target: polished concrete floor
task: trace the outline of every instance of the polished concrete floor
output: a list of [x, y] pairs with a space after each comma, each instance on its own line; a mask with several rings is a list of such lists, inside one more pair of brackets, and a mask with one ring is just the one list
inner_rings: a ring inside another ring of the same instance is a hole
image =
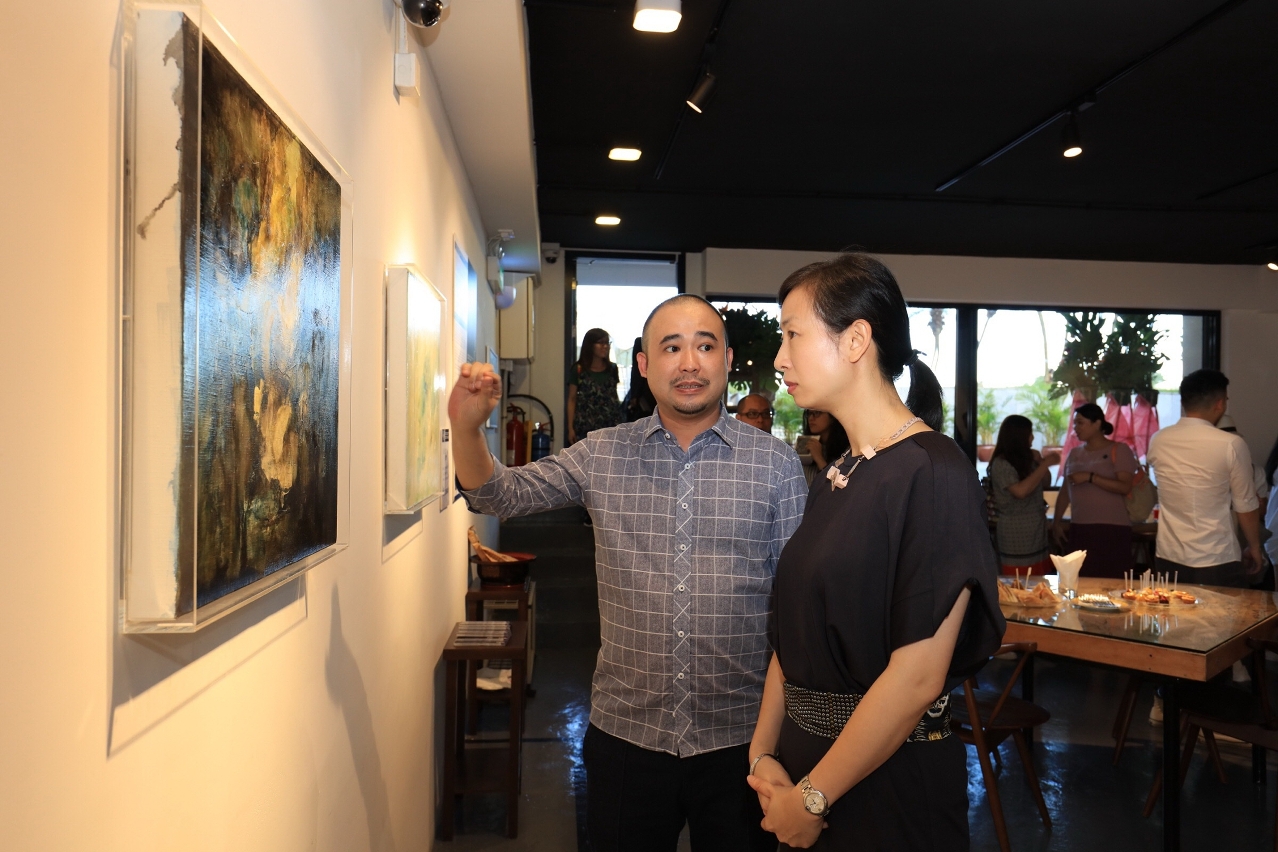
[[[573, 509], [510, 522], [502, 527], [502, 548], [539, 553], [533, 572], [538, 584], [538, 648], [534, 682], [536, 694], [528, 703], [519, 838], [504, 838], [504, 806], [501, 796], [469, 796], [463, 802], [455, 841], [435, 843], [438, 850], [589, 850], [582, 826], [584, 791], [579, 748], [588, 721], [590, 681], [598, 645], [598, 618], [594, 583], [592, 534]], [[1049, 850], [1157, 850], [1162, 848], [1161, 806], [1148, 820], [1141, 817], [1142, 806], [1160, 762], [1161, 728], [1146, 721], [1153, 693], [1146, 686], [1133, 723], [1128, 746], [1117, 768], [1111, 764], [1113, 745], [1109, 730], [1127, 678], [1121, 673], [1045, 656], [1036, 662], [1036, 700], [1054, 714], [1042, 729], [1033, 756], [1054, 825], [1050, 831], [1043, 827], [1013, 745], [1004, 744], [998, 781], [1012, 846], [1016, 852], [1045, 852]], [[1182, 849], [1220, 851], [1273, 849], [1274, 798], [1278, 783], [1271, 759], [1265, 786], [1252, 783], [1250, 749], [1221, 743], [1228, 783], [1222, 785], [1205, 761], [1201, 745], [1189, 769], [1183, 794]], [[969, 815], [973, 851], [999, 849], [978, 762], [969, 748]], [[480, 726], [495, 733], [506, 727], [502, 706], [485, 706]], [[999, 684], [1003, 664], [994, 663], [981, 677]]]

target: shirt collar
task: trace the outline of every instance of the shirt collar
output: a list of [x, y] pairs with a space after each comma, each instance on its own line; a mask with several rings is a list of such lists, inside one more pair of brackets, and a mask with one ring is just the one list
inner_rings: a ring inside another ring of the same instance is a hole
[[[735, 434], [734, 427], [740, 428], [744, 425], [729, 417], [725, 406], [720, 402], [718, 420], [706, 431], [715, 433], [729, 448], [735, 447], [739, 435]], [[649, 422], [644, 429], [643, 436], [646, 441], [656, 433], [665, 429], [660, 417], [660, 411], [659, 406], [649, 418]]]

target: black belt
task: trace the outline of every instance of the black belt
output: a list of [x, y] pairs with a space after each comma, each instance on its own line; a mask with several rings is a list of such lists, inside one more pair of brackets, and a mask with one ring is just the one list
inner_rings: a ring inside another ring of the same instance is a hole
[[[805, 689], [786, 681], [783, 685], [787, 716], [807, 733], [833, 740], [837, 738], [865, 695], [858, 693], [828, 693]], [[927, 709], [906, 742], [931, 742], [950, 737], [950, 694], [946, 693]]]

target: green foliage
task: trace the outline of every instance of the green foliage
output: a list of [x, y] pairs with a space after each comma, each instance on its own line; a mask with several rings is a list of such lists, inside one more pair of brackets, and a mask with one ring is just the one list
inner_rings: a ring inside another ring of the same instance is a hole
[[760, 393], [770, 397], [778, 388], [778, 377], [773, 364], [781, 343], [780, 322], [761, 309], [752, 312], [746, 308], [736, 308], [721, 311], [730, 345], [733, 350], [733, 360], [730, 368], [729, 383], [747, 385], [751, 392]]
[[994, 438], [1000, 425], [1001, 420], [993, 390], [984, 388], [979, 391], [976, 423], [979, 444], [989, 445], [994, 443]]
[[1060, 446], [1063, 438], [1068, 428], [1070, 415], [1068, 403], [1053, 394], [1052, 384], [1045, 379], [1041, 378], [1019, 390], [1016, 397], [1018, 401], [1025, 404], [1020, 413], [1032, 420], [1036, 429], [1043, 438], [1043, 446]]
[[1167, 358], [1157, 353], [1156, 348], [1161, 335], [1154, 327], [1155, 316], [1151, 314], [1117, 314], [1114, 327], [1107, 339], [1096, 371], [1100, 391], [1111, 396], [1121, 405], [1130, 404], [1133, 393], [1142, 396], [1153, 406], [1157, 401], [1157, 392], [1154, 388], [1157, 372]]
[[793, 445], [802, 428], [802, 412], [788, 392], [782, 390], [777, 393], [773, 403], [774, 415], [774, 429], [779, 427], [782, 431], [786, 442]]
[[951, 436], [954, 434], [953, 421], [953, 410], [948, 400], [942, 395], [941, 405], [942, 409], [942, 432]]
[[1061, 360], [1053, 373], [1052, 396], [1059, 397], [1069, 396], [1079, 390], [1085, 399], [1094, 402], [1099, 394], [1098, 368], [1104, 343], [1102, 332], [1103, 320], [1100, 314], [1095, 312], [1084, 312], [1072, 313], [1061, 311], [1066, 324], [1066, 340]]

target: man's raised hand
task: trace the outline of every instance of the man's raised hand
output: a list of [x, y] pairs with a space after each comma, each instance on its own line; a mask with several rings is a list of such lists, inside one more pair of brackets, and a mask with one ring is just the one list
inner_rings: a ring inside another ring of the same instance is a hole
[[448, 407], [449, 419], [454, 431], [475, 431], [489, 419], [501, 396], [501, 378], [492, 372], [491, 365], [485, 361], [462, 364], [459, 377], [450, 395]]

